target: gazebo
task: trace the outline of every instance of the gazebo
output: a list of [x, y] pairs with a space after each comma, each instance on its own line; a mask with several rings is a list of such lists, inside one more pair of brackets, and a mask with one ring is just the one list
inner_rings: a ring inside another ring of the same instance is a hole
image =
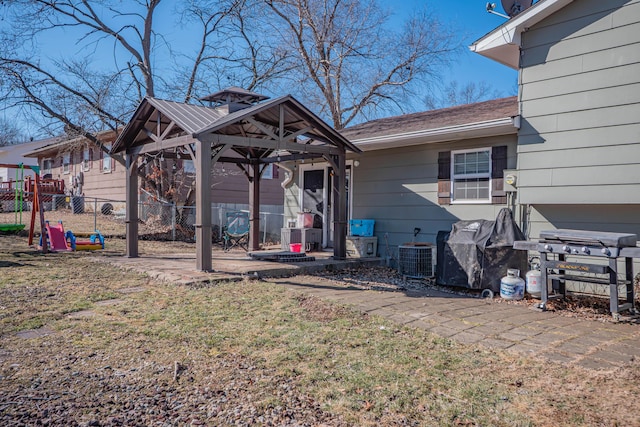
[[196, 269], [204, 271], [212, 270], [211, 170], [215, 162], [232, 163], [242, 169], [249, 182], [249, 213], [250, 221], [249, 250], [259, 250], [260, 176], [268, 164], [290, 161], [322, 158], [331, 164], [335, 172], [333, 196], [337, 202], [334, 206], [334, 259], [346, 259], [347, 205], [345, 188], [346, 180], [346, 150], [360, 154], [359, 149], [290, 95], [273, 99], [241, 88], [231, 87], [202, 98], [209, 106], [186, 104], [149, 97], [144, 98], [112, 147], [111, 153], [124, 153], [127, 171], [126, 188], [126, 256], [138, 258], [138, 178], [141, 156], [162, 154], [166, 158], [177, 157], [192, 158], [196, 172], [196, 218], [195, 222], [196, 252]]

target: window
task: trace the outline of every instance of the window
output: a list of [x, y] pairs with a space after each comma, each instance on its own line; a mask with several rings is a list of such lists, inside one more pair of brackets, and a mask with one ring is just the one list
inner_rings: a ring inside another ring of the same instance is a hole
[[452, 152], [452, 197], [453, 201], [489, 201], [490, 197], [491, 169], [491, 149], [470, 150]]
[[91, 150], [89, 147], [85, 147], [83, 151], [82, 164], [82, 170], [87, 172], [90, 168], [91, 162]]
[[43, 162], [42, 173], [43, 177], [45, 175], [50, 175], [52, 174], [53, 164], [53, 159], [44, 159]]
[[112, 161], [111, 157], [108, 152], [109, 152], [111, 148], [111, 144], [107, 144], [105, 145], [106, 151], [102, 151], [103, 155], [102, 162], [102, 171], [105, 172], [111, 172], [112, 168]]
[[454, 203], [482, 203], [505, 204], [507, 200], [503, 187], [504, 170], [508, 167], [507, 154], [507, 146], [493, 146], [495, 147], [467, 150], [446, 151], [438, 153], [438, 204], [443, 205]]
[[273, 164], [271, 163], [266, 165], [265, 165], [263, 170], [262, 172], [261, 179], [273, 179]]
[[70, 153], [66, 153], [62, 155], [63, 173], [68, 174], [70, 173], [70, 169], [71, 155]]
[[195, 166], [193, 160], [183, 160], [182, 167], [185, 174], [195, 175], [196, 171], [195, 170]]

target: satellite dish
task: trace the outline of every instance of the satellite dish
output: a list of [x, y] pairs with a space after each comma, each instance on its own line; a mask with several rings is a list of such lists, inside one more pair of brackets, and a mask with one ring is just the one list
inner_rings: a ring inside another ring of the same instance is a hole
[[501, 2], [504, 10], [509, 17], [513, 17], [532, 6], [533, 0], [502, 0]]

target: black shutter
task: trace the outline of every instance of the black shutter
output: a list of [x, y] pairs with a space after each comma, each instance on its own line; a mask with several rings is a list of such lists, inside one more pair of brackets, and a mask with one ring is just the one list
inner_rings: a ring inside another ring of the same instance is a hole
[[451, 201], [451, 151], [438, 152], [438, 203], [441, 205], [448, 205]]
[[504, 171], [507, 167], [507, 146], [497, 146], [492, 148], [491, 155], [492, 166], [491, 171], [492, 204], [506, 204], [507, 202], [506, 192], [504, 190], [504, 184], [503, 179], [504, 175]]

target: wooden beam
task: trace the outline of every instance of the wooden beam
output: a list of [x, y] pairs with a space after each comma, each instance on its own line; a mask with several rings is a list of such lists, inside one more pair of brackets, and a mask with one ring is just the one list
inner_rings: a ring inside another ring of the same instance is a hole
[[144, 144], [133, 147], [127, 149], [127, 153], [136, 154], [140, 155], [143, 154], [151, 153], [173, 148], [187, 146], [195, 142], [195, 138], [191, 135], [183, 135], [176, 137], [170, 138], [166, 140], [158, 140], [157, 142], [149, 143]]
[[125, 155], [126, 161], [126, 212], [125, 216], [126, 232], [126, 256], [130, 258], [137, 258], [139, 254], [138, 251], [138, 185], [137, 162], [137, 156], [129, 154]]
[[310, 126], [307, 127], [299, 130], [293, 133], [286, 135], [287, 136], [283, 139], [288, 142], [295, 141], [297, 137], [305, 134], [309, 132], [314, 128]]
[[277, 141], [280, 138], [275, 133], [264, 124], [260, 122], [259, 122], [252, 117], [249, 117], [245, 119], [245, 120], [254, 126], [261, 130], [268, 136], [272, 139]]
[[342, 154], [334, 157], [334, 163], [338, 166], [334, 171], [333, 187], [332, 192], [334, 196], [334, 236], [333, 240], [334, 244], [334, 258], [342, 260], [347, 258], [346, 247], [347, 223], [346, 177], [346, 152]]
[[274, 163], [279, 163], [288, 161], [305, 160], [312, 159], [325, 158], [322, 154], [306, 153], [301, 153], [299, 154], [291, 154], [276, 156], [269, 157], [261, 159], [261, 163], [267, 164]]
[[211, 200], [211, 167], [212, 165], [211, 144], [197, 140], [196, 145], [196, 208], [195, 234], [196, 242], [196, 269], [203, 271], [212, 271], [212, 240], [211, 231], [212, 227]]
[[255, 251], [260, 249], [260, 168], [260, 164], [253, 164], [251, 167], [251, 178], [249, 185], [249, 216], [250, 220], [249, 239], [249, 250]]
[[336, 155], [340, 154], [340, 149], [333, 146], [325, 146], [295, 143], [281, 141], [278, 148], [277, 141], [269, 139], [242, 137], [228, 135], [214, 134], [205, 135], [199, 136], [198, 139], [216, 144], [230, 144], [239, 147], [250, 147], [268, 149], [279, 149], [292, 152], [315, 153], [331, 155]]

